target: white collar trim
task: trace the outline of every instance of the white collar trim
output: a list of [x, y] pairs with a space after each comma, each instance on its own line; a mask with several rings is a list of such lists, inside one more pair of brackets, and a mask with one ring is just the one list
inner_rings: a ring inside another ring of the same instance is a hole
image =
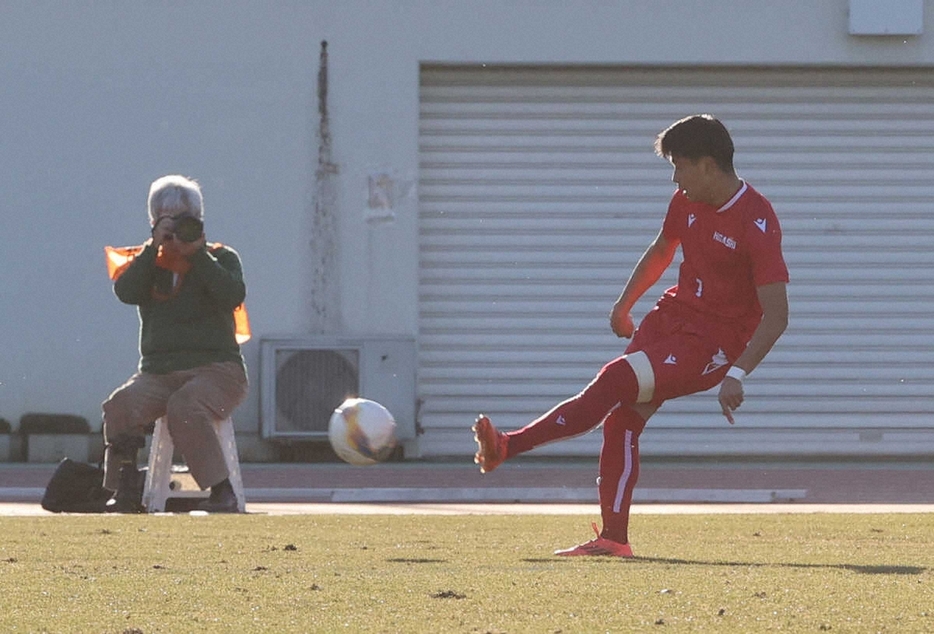
[[716, 211], [719, 213], [726, 211], [734, 205], [745, 192], [748, 188], [746, 181], [742, 181], [742, 186], [732, 198]]

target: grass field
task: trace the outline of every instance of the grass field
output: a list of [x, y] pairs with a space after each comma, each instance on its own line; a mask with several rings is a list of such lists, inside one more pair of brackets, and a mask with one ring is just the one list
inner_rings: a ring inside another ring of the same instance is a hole
[[934, 632], [934, 515], [801, 515], [639, 515], [633, 519], [634, 560], [553, 557], [551, 551], [591, 538], [588, 518], [577, 516], [91, 516], [3, 517], [0, 549], [0, 632], [156, 633], [219, 632], [456, 632], [474, 633], [709, 632]]

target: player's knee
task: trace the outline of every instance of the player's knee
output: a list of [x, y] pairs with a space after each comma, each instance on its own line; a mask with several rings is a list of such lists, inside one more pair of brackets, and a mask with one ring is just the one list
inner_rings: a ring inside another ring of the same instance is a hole
[[604, 436], [611, 434], [623, 435], [627, 432], [631, 432], [636, 438], [642, 432], [645, 427], [647, 419], [640, 414], [637, 409], [638, 406], [630, 406], [622, 405], [611, 412], [604, 421]]
[[659, 402], [654, 402], [642, 403], [638, 403], [632, 406], [632, 408], [639, 416], [642, 420], [644, 425], [657, 410], [660, 406]]

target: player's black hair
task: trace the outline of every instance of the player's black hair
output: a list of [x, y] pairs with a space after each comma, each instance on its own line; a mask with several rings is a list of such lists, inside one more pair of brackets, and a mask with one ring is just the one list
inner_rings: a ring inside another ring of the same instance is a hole
[[734, 147], [731, 137], [723, 123], [708, 113], [686, 117], [674, 123], [658, 135], [655, 141], [655, 152], [663, 158], [680, 157], [695, 160], [704, 157], [712, 157], [720, 169], [730, 174], [734, 173], [733, 161]]

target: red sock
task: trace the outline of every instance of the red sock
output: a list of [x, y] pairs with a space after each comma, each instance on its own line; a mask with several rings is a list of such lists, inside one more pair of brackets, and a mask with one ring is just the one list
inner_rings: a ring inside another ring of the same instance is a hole
[[619, 403], [630, 404], [635, 402], [639, 389], [635, 374], [627, 361], [621, 357], [603, 367], [593, 381], [576, 396], [561, 403], [544, 415], [521, 429], [506, 433], [509, 438], [507, 459], [546, 443], [579, 435], [595, 428]]
[[600, 455], [599, 470], [600, 477], [598, 489], [603, 523], [602, 537], [620, 543], [628, 543], [628, 531], [629, 515], [633, 491], [639, 475], [639, 461], [638, 440], [645, 423], [641, 416], [628, 406], [621, 406], [613, 411], [604, 422], [604, 440]]

